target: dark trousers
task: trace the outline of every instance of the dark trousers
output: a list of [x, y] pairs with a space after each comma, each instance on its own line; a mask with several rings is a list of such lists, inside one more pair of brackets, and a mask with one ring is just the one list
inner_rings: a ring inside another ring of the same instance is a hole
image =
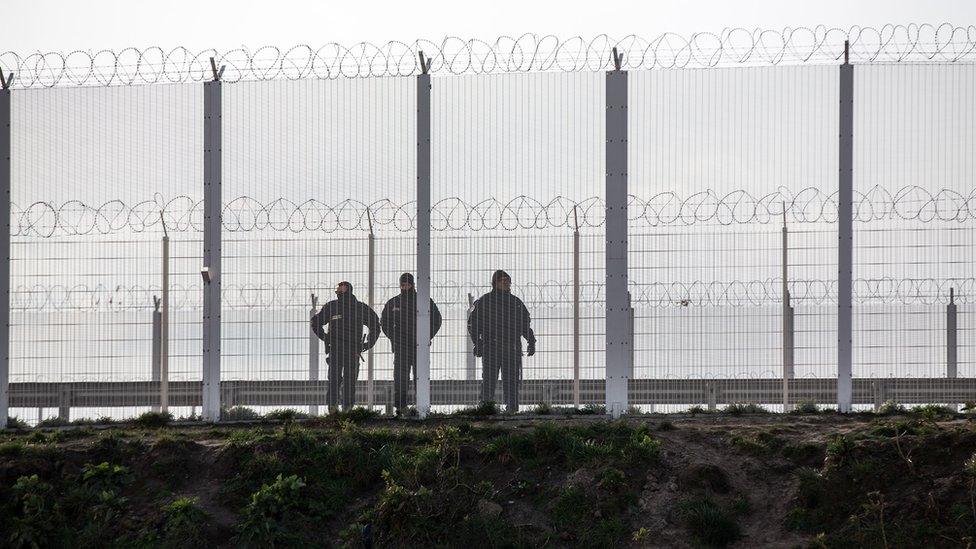
[[344, 410], [350, 410], [355, 404], [355, 389], [359, 371], [360, 358], [358, 353], [332, 351], [326, 359], [328, 366], [329, 387], [328, 398], [328, 405], [335, 408], [339, 401], [341, 387], [341, 403]]
[[[408, 391], [411, 386], [415, 387], [416, 379], [416, 353], [405, 349], [400, 349], [394, 348], [394, 370], [393, 374], [394, 388], [394, 404], [397, 410], [401, 412], [405, 410], [408, 405]], [[414, 377], [411, 379], [411, 372]]]
[[501, 373], [504, 401], [507, 412], [517, 412], [519, 405], [519, 396], [522, 374], [522, 356], [521, 351], [517, 345], [495, 345], [487, 347], [482, 358], [483, 380], [481, 391], [481, 401], [493, 401], [498, 378]]

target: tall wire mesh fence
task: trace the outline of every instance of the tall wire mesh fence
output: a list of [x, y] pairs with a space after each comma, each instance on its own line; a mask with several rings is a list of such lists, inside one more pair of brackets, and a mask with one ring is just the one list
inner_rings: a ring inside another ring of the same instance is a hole
[[[642, 410], [664, 412], [750, 401], [784, 412], [803, 400], [836, 405], [838, 385], [839, 80], [837, 66], [811, 65], [630, 71], [627, 103], [628, 334], [633, 343], [626, 369], [628, 402]], [[418, 399], [414, 316], [418, 244], [418, 91], [412, 65], [401, 71], [310, 78], [305, 68], [290, 78], [224, 84], [221, 111], [221, 314], [219, 404], [226, 418], [243, 406], [262, 412], [285, 407], [313, 414], [355, 404], [404, 413]], [[29, 420], [128, 417], [153, 409], [195, 415], [201, 407], [204, 297], [204, 93], [200, 83], [15, 90], [12, 94], [10, 414]], [[456, 69], [446, 41], [433, 57], [430, 124], [431, 276], [430, 402], [434, 411], [448, 411], [493, 399], [512, 411], [543, 405], [598, 406], [607, 401], [608, 332], [607, 242], [607, 95], [603, 64], [563, 71], [556, 60], [489, 70]], [[973, 65], [857, 65], [854, 82], [853, 399], [855, 407], [877, 407], [889, 400], [907, 404], [967, 402], [976, 365], [973, 340], [974, 238]], [[872, 59], [862, 31], [861, 61], [931, 50], [964, 61], [970, 50], [945, 47], [959, 31], [936, 27], [905, 30], [917, 42], [909, 48], [891, 28]], [[629, 49], [622, 69], [659, 67], [667, 40]], [[775, 50], [768, 36], [755, 35], [745, 65]], [[684, 45], [687, 68], [708, 49], [700, 36]], [[712, 45], [728, 57], [741, 36], [730, 30]], [[809, 46], [819, 55], [836, 58], [824, 29]], [[779, 55], [796, 54], [801, 35], [789, 32]], [[587, 55], [618, 41], [581, 46]], [[512, 290], [499, 297], [499, 282], [507, 276]], [[534, 43], [522, 38], [494, 51]], [[24, 87], [47, 81], [36, 74]]]

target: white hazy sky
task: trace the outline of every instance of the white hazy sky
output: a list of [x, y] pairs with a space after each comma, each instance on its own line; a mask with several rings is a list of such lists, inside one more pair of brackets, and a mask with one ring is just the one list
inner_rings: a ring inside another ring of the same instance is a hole
[[587, 37], [605, 33], [615, 37], [633, 34], [651, 36], [668, 31], [683, 34], [699, 31], [718, 31], [725, 27], [760, 27], [778, 29], [788, 26], [880, 26], [886, 23], [951, 23], [964, 26], [976, 23], [976, 0], [763, 0], [741, 1], [705, 0], [696, 1], [658, 0], [601, 2], [573, 0], [543, 1], [516, 0], [469, 2], [454, 0], [395, 1], [231, 0], [175, 0], [165, 1], [123, 0], [1, 0], [0, 5], [0, 51], [30, 52], [153, 46], [226, 49], [243, 46], [340, 43], [402, 41], [419, 38], [438, 39], [446, 35], [485, 39], [528, 32]]

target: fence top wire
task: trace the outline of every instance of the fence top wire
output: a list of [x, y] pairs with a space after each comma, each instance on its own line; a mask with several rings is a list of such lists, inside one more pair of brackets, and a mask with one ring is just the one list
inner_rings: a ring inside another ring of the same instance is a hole
[[[628, 287], [633, 303], [645, 308], [760, 307], [782, 303], [782, 279], [777, 277], [747, 280], [699, 280], [643, 283], [631, 281]], [[118, 312], [155, 310], [155, 298], [162, 292], [158, 285], [57, 284], [33, 282], [14, 286], [11, 292], [12, 310], [41, 312], [90, 311]], [[976, 296], [976, 277], [939, 278], [881, 278], [855, 278], [852, 293], [855, 302], [876, 305], [886, 304], [942, 307], [948, 303], [950, 290], [954, 291], [954, 303], [971, 304]], [[313, 283], [288, 281], [239, 283], [222, 282], [222, 307], [235, 310], [290, 309], [308, 311], [310, 294], [321, 294], [334, 286], [332, 281], [323, 279]], [[571, 306], [574, 287], [572, 282], [552, 279], [539, 282], [519, 283], [513, 289], [527, 303], [535, 307], [553, 308]], [[800, 307], [837, 304], [837, 280], [801, 279], [789, 280], [790, 297], [793, 304]], [[479, 295], [486, 289], [482, 282], [432, 281], [432, 295], [438, 304], [468, 307], [466, 294]], [[203, 287], [198, 283], [177, 283], [170, 287], [170, 306], [177, 310], [200, 308]], [[580, 287], [580, 302], [590, 307], [604, 307], [604, 281], [583, 280]], [[398, 289], [382, 285], [378, 290], [383, 296]], [[303, 321], [302, 315], [296, 315], [292, 321]]]
[[[705, 224], [726, 225], [778, 223], [785, 210], [791, 223], [832, 223], [837, 221], [837, 192], [809, 187], [795, 191], [785, 188], [763, 194], [740, 190], [719, 193], [709, 189], [682, 196], [675, 192], [660, 192], [644, 197], [629, 195], [628, 214], [634, 228]], [[167, 198], [157, 194], [153, 199], [131, 204], [119, 199], [96, 203], [74, 200], [59, 202], [38, 201], [23, 205], [12, 203], [11, 236], [43, 238], [132, 232], [161, 231], [163, 222], [171, 232], [203, 232], [203, 199], [186, 196]], [[222, 209], [222, 225], [227, 232], [274, 231], [295, 233], [381, 230], [406, 233], [416, 229], [416, 202], [399, 203], [386, 199], [367, 203], [352, 199], [328, 203], [316, 199], [294, 200], [283, 198], [260, 201], [247, 195], [226, 199]], [[561, 196], [541, 201], [525, 195], [508, 199], [488, 198], [472, 202], [455, 196], [436, 200], [431, 208], [432, 229], [437, 232], [601, 227], [605, 220], [605, 202], [600, 196], [577, 199]], [[855, 189], [854, 220], [861, 222], [888, 220], [965, 223], [976, 219], [976, 187], [964, 192], [948, 189], [927, 189], [913, 184], [894, 191], [877, 184], [864, 192]]]
[[213, 78], [211, 58], [225, 68], [221, 79], [226, 82], [271, 80], [322, 79], [410, 76], [421, 73], [419, 51], [431, 61], [431, 74], [482, 74], [551, 71], [574, 72], [611, 70], [611, 52], [615, 47], [624, 54], [621, 69], [706, 68], [728, 66], [766, 66], [842, 62], [845, 42], [849, 42], [851, 63], [963, 63], [976, 61], [976, 25], [961, 26], [944, 24], [888, 24], [878, 27], [787, 27], [780, 30], [727, 28], [717, 33], [701, 32], [685, 36], [667, 32], [650, 38], [634, 35], [616, 39], [604, 34], [591, 38], [531, 34], [499, 37], [493, 41], [447, 37], [439, 41], [421, 39], [411, 42], [392, 41], [381, 44], [362, 42], [351, 45], [330, 43], [317, 47], [303, 44], [286, 48], [263, 46], [253, 49], [242, 47], [226, 51], [157, 47], [22, 53], [10, 51], [0, 52], [0, 67], [16, 75], [13, 87], [98, 86], [198, 82]]

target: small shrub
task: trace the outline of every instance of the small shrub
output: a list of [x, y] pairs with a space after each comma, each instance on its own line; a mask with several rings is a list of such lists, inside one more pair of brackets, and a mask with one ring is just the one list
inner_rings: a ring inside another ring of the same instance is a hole
[[53, 500], [53, 489], [51, 485], [39, 479], [37, 474], [19, 477], [12, 490], [17, 502], [14, 516], [9, 518], [9, 536], [8, 540], [13, 547], [45, 547], [57, 545], [55, 539], [63, 519]]
[[[419, 418], [419, 413], [415, 406], [408, 406], [403, 410], [397, 410], [397, 414], [401, 417], [406, 418]], [[434, 413], [430, 412], [429, 415]]]
[[35, 428], [45, 428], [60, 427], [70, 425], [70, 422], [64, 419], [56, 416], [39, 421]]
[[798, 481], [797, 496], [798, 503], [803, 507], [809, 509], [816, 508], [827, 502], [825, 487], [821, 473], [815, 469], [805, 467], [797, 470], [795, 474]]
[[640, 416], [644, 414], [643, 410], [638, 406], [634, 405], [630, 405], [624, 413], [629, 416]]
[[791, 413], [800, 414], [817, 414], [821, 411], [818, 405], [815, 401], [809, 400], [802, 400], [795, 405]]
[[955, 417], [957, 413], [954, 409], [944, 405], [937, 405], [931, 404], [917, 407], [911, 410], [911, 415], [916, 415], [927, 421], [933, 421], [941, 419], [947, 419]]
[[493, 401], [483, 401], [474, 407], [465, 408], [455, 411], [452, 415], [461, 416], [487, 417], [489, 416], [498, 415], [500, 411], [499, 405]]
[[906, 414], [907, 412], [906, 408], [902, 405], [893, 400], [886, 400], [879, 408], [876, 413], [879, 415], [899, 415]]
[[552, 408], [550, 404], [545, 402], [541, 402], [535, 407], [534, 413], [538, 415], [548, 415], [552, 414]]
[[966, 475], [976, 480], [976, 452], [964, 463], [964, 471]]
[[688, 409], [687, 413], [692, 415], [705, 414], [711, 413], [711, 411], [700, 405], [693, 405]]
[[27, 430], [29, 427], [27, 423], [19, 418], [15, 416], [8, 416], [7, 425], [6, 429], [15, 430]]
[[611, 491], [615, 491], [618, 490], [625, 485], [626, 477], [624, 472], [618, 469], [612, 467], [608, 467], [601, 472], [598, 479], [598, 482], [600, 486]]
[[768, 431], [760, 431], [753, 434], [741, 435], [734, 435], [729, 439], [729, 443], [741, 451], [757, 455], [765, 455], [780, 451], [787, 446], [786, 440]]
[[627, 446], [624, 451], [626, 456], [636, 462], [655, 462], [659, 460], [661, 456], [661, 449], [662, 443], [660, 439], [655, 439], [648, 434], [637, 430], [632, 436]]
[[25, 453], [26, 448], [22, 441], [8, 441], [0, 443], [0, 458], [15, 458], [19, 457]]
[[[347, 411], [336, 411], [324, 416], [319, 416], [311, 417], [308, 425], [312, 427], [322, 426], [335, 427], [347, 429], [354, 425], [378, 419], [383, 416], [380, 412], [366, 407], [355, 407]], [[412, 417], [417, 415], [415, 408], [409, 408], [402, 411], [401, 417]]]
[[82, 480], [84, 484], [97, 492], [112, 490], [116, 491], [121, 489], [130, 477], [129, 469], [123, 466], [110, 464], [106, 461], [96, 465], [90, 464], [85, 464], [82, 470]]
[[494, 485], [491, 481], [483, 480], [476, 484], [473, 490], [476, 494], [480, 495], [483, 498], [489, 500], [493, 499], [496, 494], [496, 490]]
[[624, 423], [616, 423], [585, 426], [557, 426], [550, 423], [544, 423], [532, 428], [501, 433], [487, 441], [481, 449], [483, 454], [505, 461], [516, 461], [532, 467], [564, 462], [571, 464], [580, 464], [615, 458], [635, 462], [658, 460], [660, 456], [661, 441], [651, 437], [647, 425], [636, 429]]
[[292, 422], [301, 419], [307, 419], [311, 416], [307, 414], [293, 409], [276, 409], [264, 414], [263, 419], [269, 421], [275, 421]]
[[135, 418], [132, 422], [137, 427], [148, 429], [158, 429], [166, 426], [173, 421], [173, 415], [169, 412], [146, 412]]
[[723, 413], [736, 416], [736, 415], [751, 414], [767, 414], [770, 412], [758, 404], [752, 403], [732, 403], [723, 408]]
[[87, 492], [87, 500], [84, 507], [83, 515], [84, 519], [81, 527], [78, 531], [77, 544], [83, 547], [92, 547], [99, 546], [105, 539], [116, 539], [123, 518], [126, 513], [127, 498], [121, 497], [115, 489], [92, 490], [88, 487], [80, 492]]
[[251, 408], [240, 406], [233, 406], [226, 409], [221, 409], [220, 416], [221, 421], [251, 421], [260, 419], [260, 414]]
[[788, 443], [783, 446], [782, 453], [784, 457], [795, 462], [807, 462], [817, 457], [820, 451], [820, 446], [811, 442], [801, 442], [799, 443]]
[[889, 438], [907, 435], [924, 435], [933, 432], [933, 426], [918, 419], [905, 419], [899, 418], [894, 420], [876, 422], [872, 427], [869, 432], [872, 436]]
[[97, 418], [80, 418], [72, 421], [70, 425], [82, 426], [105, 425], [110, 425], [118, 422], [107, 416], [102, 416]]
[[859, 483], [863, 482], [865, 483], [876, 478], [885, 466], [879, 460], [871, 458], [852, 459], [849, 469], [852, 480]]
[[567, 416], [578, 415], [578, 409], [574, 406], [550, 406], [552, 416], [553, 415]]
[[[348, 411], [341, 412], [337, 415], [342, 417], [342, 418], [355, 423], [360, 423], [380, 418], [380, 412], [364, 407], [356, 407]], [[416, 415], [416, 410], [414, 409], [414, 415]]]
[[669, 421], [663, 421], [658, 424], [657, 429], [659, 431], [671, 431], [676, 429], [675, 425]]
[[34, 431], [24, 439], [29, 443], [34, 444], [44, 444], [50, 441], [47, 436], [44, 432]]
[[589, 512], [591, 503], [580, 488], [575, 487], [571, 487], [562, 491], [556, 499], [552, 507], [552, 518], [557, 525], [563, 528], [570, 528], [576, 526], [582, 521], [586, 519]]
[[138, 455], [146, 450], [146, 445], [142, 440], [134, 438], [129, 433], [115, 429], [110, 429], [98, 433], [92, 443], [92, 449], [95, 454], [106, 460], [117, 462], [123, 462]]
[[162, 507], [164, 521], [162, 527], [162, 535], [167, 544], [176, 547], [198, 547], [206, 544], [204, 531], [210, 516], [203, 510], [197, 506], [197, 498], [181, 497]]
[[592, 403], [583, 406], [582, 408], [578, 409], [578, 414], [583, 415], [606, 415], [606, 408], [604, 405], [600, 405]]
[[288, 523], [292, 521], [301, 521], [304, 515], [302, 511], [304, 507], [301, 495], [305, 482], [296, 475], [285, 477], [280, 473], [272, 484], [265, 484], [256, 492], [252, 494], [250, 503], [245, 508], [239, 530], [237, 542], [249, 546], [267, 546], [288, 545], [298, 543], [297, 535]]
[[835, 435], [829, 436], [826, 448], [826, 460], [831, 464], [835, 466], [842, 466], [852, 458], [855, 446], [854, 440], [845, 435]]
[[754, 437], [751, 437], [739, 435], [734, 435], [729, 438], [729, 444], [738, 450], [747, 454], [758, 455], [764, 454], [768, 451], [767, 447]]
[[705, 498], [686, 500], [679, 505], [679, 513], [686, 527], [694, 540], [702, 545], [718, 547], [724, 547], [738, 540], [741, 535], [740, 528], [734, 519], [710, 500]]

